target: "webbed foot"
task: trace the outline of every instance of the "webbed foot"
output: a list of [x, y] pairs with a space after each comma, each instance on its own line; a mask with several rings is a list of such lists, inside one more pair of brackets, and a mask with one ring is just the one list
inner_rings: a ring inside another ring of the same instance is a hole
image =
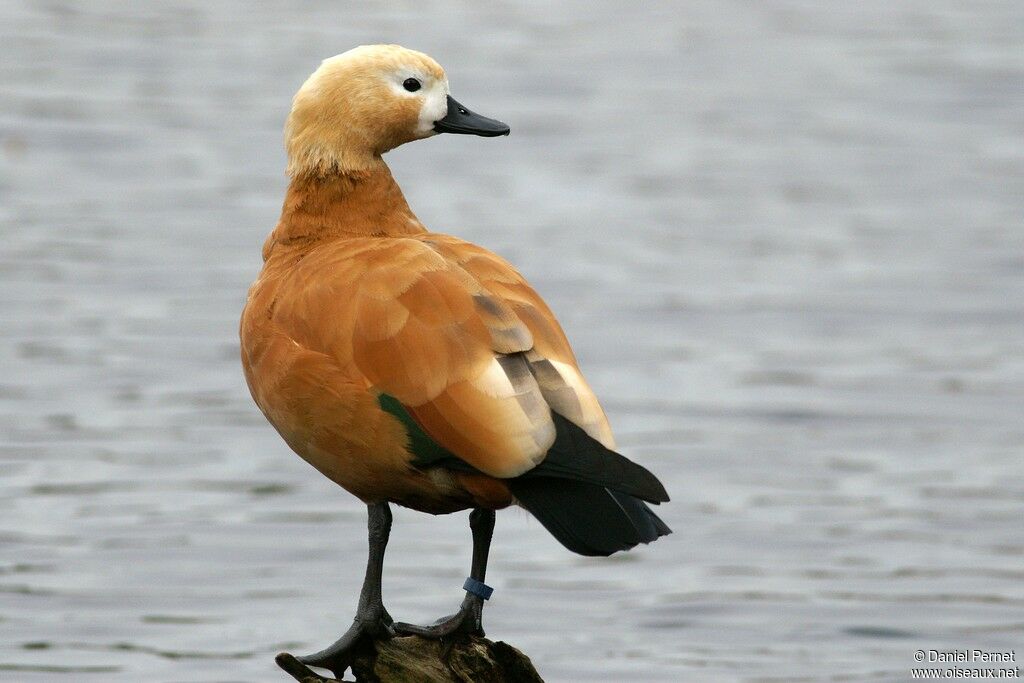
[[467, 595], [458, 612], [454, 614], [443, 618], [428, 626], [422, 626], [400, 622], [393, 624], [394, 632], [400, 635], [416, 635], [431, 639], [439, 639], [459, 634], [481, 636], [485, 635], [482, 625], [482, 619], [483, 599], [474, 595]]
[[[396, 634], [394, 622], [383, 606], [379, 605], [358, 613], [349, 629], [333, 644], [323, 650], [310, 655], [296, 657], [288, 653], [280, 653], [275, 659], [278, 666], [299, 681], [306, 681], [310, 678], [316, 681], [340, 680], [353, 660], [355, 651], [364, 639], [374, 640], [389, 639]], [[333, 673], [336, 679], [325, 678], [308, 668], [309, 666], [328, 669]]]

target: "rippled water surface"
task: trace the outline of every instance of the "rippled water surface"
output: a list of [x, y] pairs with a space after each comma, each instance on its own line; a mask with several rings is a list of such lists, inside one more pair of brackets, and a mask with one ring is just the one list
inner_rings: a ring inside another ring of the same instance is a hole
[[[500, 513], [489, 578], [498, 590], [485, 613], [489, 634], [523, 648], [549, 681], [906, 681], [918, 648], [1024, 649], [1024, 6], [1019, 2], [868, 2], [508, 3], [467, 10], [463, 3], [202, 2], [51, 2], [0, 2], [0, 679], [14, 681], [274, 681], [276, 651], [307, 651], [331, 641], [350, 621], [365, 558], [364, 508], [291, 454], [251, 403], [237, 361], [236, 320], [285, 189], [280, 131], [293, 91], [322, 58], [363, 42], [396, 41], [430, 52], [447, 66], [456, 98], [513, 126], [507, 140], [439, 138], [391, 153], [389, 161], [423, 222], [489, 246], [517, 263], [558, 312], [628, 454], [660, 474], [675, 499], [662, 512], [676, 534], [628, 556], [589, 560], [568, 554], [523, 512]], [[395, 617], [426, 622], [456, 606], [470, 556], [466, 514], [437, 518], [399, 510], [386, 570], [385, 599]]]

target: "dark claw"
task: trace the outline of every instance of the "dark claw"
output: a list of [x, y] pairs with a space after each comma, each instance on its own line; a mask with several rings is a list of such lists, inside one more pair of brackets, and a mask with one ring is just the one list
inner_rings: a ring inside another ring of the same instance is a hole
[[[393, 627], [393, 619], [382, 607], [378, 610], [372, 610], [363, 615], [357, 615], [352, 625], [340, 639], [326, 649], [310, 655], [295, 657], [287, 653], [280, 654], [276, 659], [279, 666], [297, 680], [305, 682], [309, 676], [316, 676], [315, 681], [324, 681], [341, 680], [352, 661], [355, 650], [363, 639], [389, 639], [397, 633]], [[309, 670], [309, 666], [328, 669], [333, 672], [336, 679], [325, 678]]]
[[422, 626], [401, 622], [393, 623], [394, 632], [401, 635], [415, 635], [431, 639], [439, 639], [458, 634], [485, 636], [482, 624], [482, 614], [483, 600], [475, 596], [467, 596], [457, 613], [441, 619], [429, 626]]
[[288, 653], [284, 652], [276, 655], [275, 660], [279, 667], [298, 681], [303, 683], [307, 683], [311, 680], [318, 683], [323, 682], [327, 682], [332, 683], [338, 679], [328, 679], [318, 674], [306, 666], [295, 657]]

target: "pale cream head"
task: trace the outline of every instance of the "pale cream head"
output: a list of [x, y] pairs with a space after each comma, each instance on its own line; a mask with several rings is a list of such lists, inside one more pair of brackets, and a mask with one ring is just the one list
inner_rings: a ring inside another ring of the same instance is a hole
[[[395, 45], [370, 45], [358, 47], [324, 61], [302, 86], [295, 97], [285, 130], [289, 176], [308, 174], [322, 175], [334, 172], [367, 170], [378, 164], [383, 153], [406, 142], [435, 135], [434, 123], [447, 115], [449, 86], [444, 70], [427, 55]], [[410, 91], [410, 78], [418, 82], [419, 88]]]

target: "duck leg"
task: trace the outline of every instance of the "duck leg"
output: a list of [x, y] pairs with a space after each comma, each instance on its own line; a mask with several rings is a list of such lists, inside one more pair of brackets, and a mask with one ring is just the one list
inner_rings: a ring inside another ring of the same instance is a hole
[[392, 624], [394, 631], [399, 634], [417, 635], [428, 638], [441, 638], [460, 633], [483, 636], [482, 613], [484, 600], [489, 598], [491, 589], [484, 584], [489, 551], [495, 520], [495, 514], [493, 510], [477, 508], [470, 515], [470, 524], [473, 540], [473, 553], [470, 577], [465, 581], [466, 595], [458, 612], [442, 619], [429, 626], [421, 626], [400, 622]]
[[355, 618], [350, 628], [333, 644], [321, 651], [311, 655], [295, 657], [287, 653], [280, 653], [276, 659], [279, 666], [298, 680], [302, 681], [312, 676], [313, 680], [325, 680], [306, 667], [312, 666], [330, 669], [339, 680], [351, 662], [354, 648], [365, 638], [376, 639], [386, 639], [394, 636], [393, 621], [383, 605], [381, 587], [384, 555], [390, 532], [392, 520], [391, 510], [387, 502], [368, 504], [368, 541], [369, 549], [367, 567]]

